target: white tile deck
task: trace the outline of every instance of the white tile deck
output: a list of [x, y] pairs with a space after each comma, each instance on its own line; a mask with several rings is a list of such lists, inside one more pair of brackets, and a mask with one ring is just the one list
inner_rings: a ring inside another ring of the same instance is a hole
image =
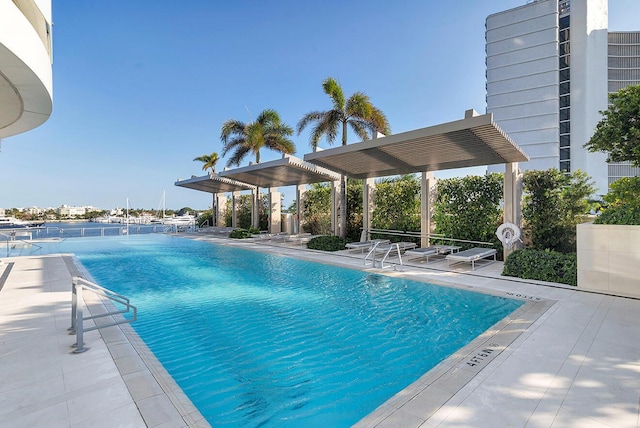
[[[569, 287], [500, 278], [501, 262], [471, 271], [469, 266], [453, 266], [455, 271], [446, 270], [446, 262], [416, 263], [405, 266], [404, 272], [382, 271], [423, 281], [524, 298], [528, 304], [385, 403], [356, 425], [364, 427], [640, 427], [640, 300], [581, 292]], [[78, 355], [70, 353], [75, 337], [67, 334], [70, 321], [70, 280], [72, 267], [60, 256], [5, 258], [0, 273], [8, 263], [14, 263], [0, 294], [0, 427], [102, 427], [172, 427], [208, 425], [128, 325], [86, 333], [85, 338], [89, 351]], [[363, 269], [362, 256], [342, 252], [331, 254], [302, 250], [296, 245], [230, 240], [195, 235], [196, 239], [214, 239], [222, 243]], [[87, 302], [91, 312], [105, 309], [96, 300]]]

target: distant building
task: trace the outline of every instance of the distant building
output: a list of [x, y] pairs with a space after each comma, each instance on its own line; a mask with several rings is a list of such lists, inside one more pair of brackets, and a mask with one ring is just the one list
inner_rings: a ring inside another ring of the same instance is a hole
[[44, 123], [50, 117], [53, 101], [52, 92], [52, 49], [51, 0], [0, 1], [0, 139], [15, 135], [32, 129]]
[[62, 217], [70, 217], [83, 216], [87, 213], [85, 207], [75, 207], [63, 205], [57, 209], [57, 213]]
[[[599, 112], [608, 109], [608, 94], [628, 85], [640, 83], [640, 32], [608, 32], [608, 0], [533, 0], [522, 6], [491, 15], [486, 19], [486, 66], [487, 112], [493, 113], [496, 122], [532, 159], [520, 165], [524, 169], [539, 169], [558, 168], [563, 171], [583, 170], [594, 179], [600, 195], [606, 193], [609, 183], [622, 176], [637, 175], [639, 171], [627, 164], [607, 164], [605, 153], [589, 153], [583, 146], [591, 137], [596, 125], [603, 118]], [[491, 165], [488, 171], [497, 171]]]

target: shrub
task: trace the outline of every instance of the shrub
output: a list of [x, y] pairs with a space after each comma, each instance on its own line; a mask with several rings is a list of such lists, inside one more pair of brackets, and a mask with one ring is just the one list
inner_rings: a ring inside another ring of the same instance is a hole
[[230, 238], [239, 239], [251, 238], [254, 233], [257, 233], [252, 230], [242, 229], [234, 229], [229, 235]]
[[575, 286], [577, 285], [577, 257], [576, 253], [564, 253], [548, 250], [540, 250], [522, 249], [515, 251], [508, 256], [505, 262], [502, 275], [514, 277], [560, 283]]
[[[433, 218], [436, 225], [435, 233], [442, 234], [447, 237], [472, 241], [480, 241], [491, 242], [498, 251], [498, 258], [502, 257], [502, 244], [498, 239], [495, 233], [502, 220], [502, 211], [500, 204], [503, 193], [503, 179], [501, 174], [493, 173], [482, 176], [468, 176], [460, 178], [453, 178], [438, 181]], [[475, 246], [474, 244], [461, 243], [462, 250]]]
[[609, 192], [604, 196], [604, 200], [608, 205], [593, 223], [600, 224], [639, 225], [640, 225], [640, 177], [626, 177], [617, 180], [610, 185]]
[[569, 173], [565, 173], [556, 169], [543, 170], [532, 170], [525, 172], [523, 176], [523, 182], [524, 188], [522, 213], [524, 220], [524, 231], [531, 244], [532, 249], [559, 251], [565, 253], [571, 253], [576, 251], [576, 225], [583, 220], [583, 215], [588, 213], [590, 207], [587, 198], [590, 194], [594, 193], [594, 188], [588, 176], [583, 171], [576, 171]]
[[345, 250], [346, 240], [335, 236], [320, 236], [311, 239], [307, 244], [307, 248], [312, 249], [327, 251], [334, 251]]

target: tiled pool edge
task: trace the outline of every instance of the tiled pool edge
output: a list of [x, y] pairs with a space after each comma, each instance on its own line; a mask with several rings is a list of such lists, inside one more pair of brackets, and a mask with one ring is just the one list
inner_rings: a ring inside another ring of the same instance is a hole
[[[529, 301], [430, 370], [413, 383], [399, 392], [353, 426], [359, 428], [374, 427], [384, 422], [393, 425], [393, 420], [397, 418], [403, 421], [413, 417], [426, 421], [464, 387], [483, 371], [541, 316], [556, 303], [552, 300], [542, 299], [535, 301]], [[428, 401], [423, 398], [428, 393]], [[421, 394], [423, 399], [418, 399]]]
[[[195, 428], [205, 428], [211, 426], [135, 331], [130, 324], [123, 324], [98, 330], [112, 357], [114, 362], [147, 427], [164, 426], [175, 426]], [[116, 308], [111, 301], [91, 293], [85, 293], [83, 297], [88, 311], [93, 315], [112, 311]], [[93, 281], [78, 259], [70, 255], [62, 255], [63, 259], [72, 276], [80, 276]], [[104, 324], [112, 322], [112, 317], [96, 319], [96, 324]]]

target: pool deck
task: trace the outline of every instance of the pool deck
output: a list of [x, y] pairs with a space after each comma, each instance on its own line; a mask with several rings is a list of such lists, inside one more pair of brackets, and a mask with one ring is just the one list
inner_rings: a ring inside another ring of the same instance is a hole
[[[497, 262], [471, 272], [469, 265], [455, 265], [450, 270], [445, 262], [410, 262], [399, 271], [365, 268], [362, 255], [344, 251], [330, 254], [301, 249], [298, 245], [226, 239], [194, 234], [191, 238], [205, 240], [424, 281], [525, 299], [526, 305], [382, 405], [355, 426], [365, 427], [640, 427], [640, 300], [578, 291], [562, 285], [509, 279], [500, 276], [503, 263]], [[0, 427], [201, 427], [209, 426], [128, 324], [85, 333], [85, 343], [91, 349], [81, 354], [71, 353], [75, 337], [69, 335], [71, 277], [78, 273], [67, 255], [4, 258], [0, 268]], [[104, 312], [105, 307], [99, 300], [86, 298], [90, 313]]]

